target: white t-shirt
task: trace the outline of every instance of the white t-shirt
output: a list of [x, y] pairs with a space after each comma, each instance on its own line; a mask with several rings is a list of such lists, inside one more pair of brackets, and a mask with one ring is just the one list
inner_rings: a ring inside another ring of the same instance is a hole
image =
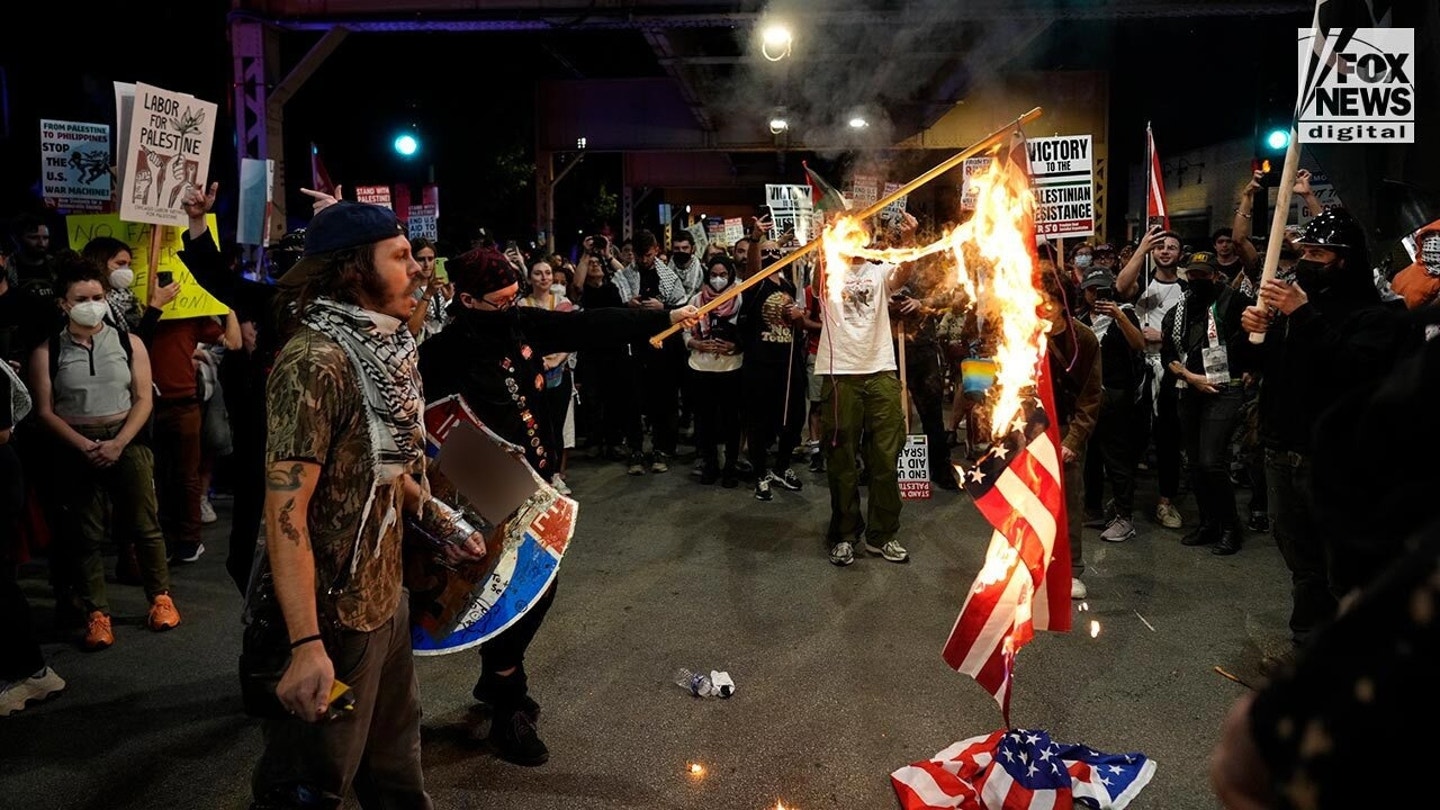
[[[1135, 311], [1140, 320], [1142, 331], [1147, 328], [1161, 330], [1164, 317], [1183, 298], [1184, 290], [1180, 281], [1165, 281], [1154, 277], [1135, 303]], [[1147, 341], [1146, 352], [1151, 353], [1159, 353], [1161, 344]]]
[[888, 279], [894, 267], [893, 263], [866, 263], [851, 266], [844, 281], [839, 312], [828, 298], [823, 300], [822, 331], [820, 335], [815, 367], [815, 374], [860, 375], [897, 369], [888, 310]]

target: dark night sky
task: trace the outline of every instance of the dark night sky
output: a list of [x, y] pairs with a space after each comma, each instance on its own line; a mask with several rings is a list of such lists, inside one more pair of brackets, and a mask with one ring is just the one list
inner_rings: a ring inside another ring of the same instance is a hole
[[[493, 170], [492, 154], [514, 152], [529, 159], [535, 79], [574, 77], [549, 51], [554, 50], [585, 73], [657, 70], [638, 33], [575, 33], [563, 35], [505, 34], [353, 34], [288, 105], [285, 120], [291, 215], [304, 209], [293, 191], [308, 180], [307, 143], [319, 142], [331, 175], [345, 184], [422, 181], [433, 164], [449, 225], [462, 219], [503, 231], [527, 228], [534, 208], [527, 193], [506, 193], [507, 181]], [[1061, 23], [1037, 43], [1025, 67], [1113, 70], [1111, 155], [1122, 171], [1128, 154], [1141, 155], [1144, 121], [1152, 119], [1168, 153], [1251, 133], [1258, 105], [1285, 109], [1294, 93], [1293, 30], [1308, 20], [1290, 17], [1200, 18]], [[155, 16], [136, 13], [155, 4], [124, 2], [99, 5], [67, 24], [67, 40], [77, 45], [41, 62], [12, 47], [0, 49], [8, 102], [6, 129], [0, 133], [0, 215], [29, 204], [38, 173], [38, 118], [109, 122], [114, 119], [111, 80], [145, 81], [220, 103], [222, 121], [212, 164], [214, 177], [234, 188], [231, 57], [224, 27], [229, 4], [221, 0], [193, 0], [185, 4], [184, 46], [151, 47]], [[619, 160], [596, 155], [566, 181], [573, 188], [619, 185]], [[406, 165], [394, 157], [389, 145], [397, 128], [418, 122], [428, 150], [422, 160]], [[292, 64], [319, 35], [295, 32], [283, 40], [285, 62]], [[1112, 212], [1125, 211], [1124, 182], [1112, 182]], [[7, 23], [0, 27], [11, 41], [20, 28]], [[169, 21], [166, 42], [174, 42], [178, 23]]]

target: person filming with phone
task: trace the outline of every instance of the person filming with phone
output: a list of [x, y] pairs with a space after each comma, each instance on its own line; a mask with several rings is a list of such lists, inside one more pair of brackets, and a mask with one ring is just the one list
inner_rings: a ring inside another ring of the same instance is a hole
[[[1153, 224], [1148, 230], [1135, 251], [1116, 277], [1115, 290], [1120, 300], [1133, 302], [1145, 342], [1146, 390], [1151, 407], [1141, 409], [1141, 415], [1148, 416], [1148, 433], [1143, 428], [1137, 441], [1138, 451], [1142, 457], [1149, 440], [1154, 440], [1158, 478], [1158, 501], [1155, 513], [1155, 520], [1168, 530], [1182, 528], [1181, 516], [1173, 501], [1179, 494], [1181, 466], [1181, 443], [1177, 380], [1164, 366], [1161, 359], [1163, 317], [1184, 297], [1184, 287], [1178, 274], [1182, 243], [1178, 234]], [[1154, 265], [1148, 281], [1143, 276], [1147, 256]]]

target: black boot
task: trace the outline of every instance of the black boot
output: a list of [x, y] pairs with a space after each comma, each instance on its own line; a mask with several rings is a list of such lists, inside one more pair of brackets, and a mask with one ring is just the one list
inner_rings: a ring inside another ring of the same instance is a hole
[[1222, 532], [1217, 543], [1210, 553], [1214, 555], [1226, 556], [1236, 554], [1241, 549], [1242, 536], [1236, 527], [1228, 527]]
[[501, 676], [491, 671], [482, 671], [482, 675], [473, 689], [472, 694], [476, 701], [490, 707], [496, 718], [501, 714], [497, 709], [502, 706], [513, 706], [527, 713], [536, 722], [540, 713], [540, 706], [528, 693], [528, 682], [522, 666], [509, 676]]
[[1185, 546], [1197, 546], [1215, 543], [1219, 538], [1221, 533], [1218, 526], [1211, 524], [1202, 524], [1201, 526], [1191, 531], [1182, 538], [1181, 543]]
[[538, 766], [548, 761], [548, 749], [540, 738], [534, 720], [526, 711], [517, 708], [509, 709], [497, 705], [489, 740], [498, 756], [517, 765], [528, 766]]

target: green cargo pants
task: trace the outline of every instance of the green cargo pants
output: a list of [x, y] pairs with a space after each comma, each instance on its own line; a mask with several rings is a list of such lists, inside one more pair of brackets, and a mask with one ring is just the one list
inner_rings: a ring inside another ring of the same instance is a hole
[[[895, 372], [884, 371], [863, 375], [824, 375], [819, 404], [822, 428], [821, 444], [825, 452], [832, 513], [826, 537], [831, 544], [857, 540], [862, 532], [870, 546], [881, 547], [897, 534], [902, 506], [896, 469], [898, 456], [905, 440], [905, 428], [901, 402], [901, 386]], [[869, 491], [868, 515], [861, 517], [857, 453], [863, 455]]]

